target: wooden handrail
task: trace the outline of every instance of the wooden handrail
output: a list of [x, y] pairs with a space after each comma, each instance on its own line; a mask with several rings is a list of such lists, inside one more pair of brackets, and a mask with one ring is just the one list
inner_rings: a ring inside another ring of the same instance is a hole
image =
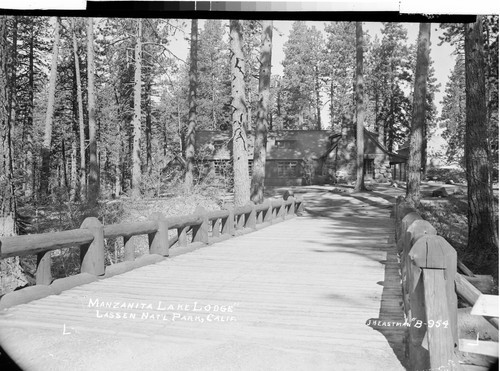
[[436, 235], [436, 229], [429, 223], [421, 218], [413, 207], [407, 204], [403, 198], [398, 198], [395, 208], [397, 246], [400, 251], [404, 310], [407, 319], [410, 323], [408, 334], [407, 349], [410, 370], [437, 369], [458, 363], [454, 352], [458, 344], [457, 303], [457, 296], [455, 290], [455, 277], [457, 269], [457, 262], [456, 251], [444, 238]]
[[78, 229], [65, 231], [40, 234], [26, 235], [18, 236], [0, 237], [0, 257], [1, 259], [10, 257], [30, 255], [39, 253], [43, 251], [54, 250], [69, 247], [73, 247], [92, 242], [93, 238], [93, 234], [85, 230]]
[[[396, 236], [397, 245], [400, 252], [403, 287], [403, 297], [405, 313], [410, 320], [422, 321], [417, 329], [413, 321], [408, 334], [407, 351], [409, 355], [409, 366], [410, 370], [423, 369], [438, 369], [458, 364], [454, 352], [458, 347], [457, 295], [473, 307], [481, 294], [465, 277], [457, 272], [458, 261], [456, 257], [456, 252], [450, 244], [443, 238], [436, 235], [436, 229], [429, 223], [421, 218], [417, 211], [413, 208], [400, 197], [395, 204]], [[498, 330], [499, 318], [482, 316]], [[443, 319], [448, 320], [448, 326], [451, 332], [443, 329]], [[437, 320], [441, 320], [440, 326], [436, 328]]]
[[[148, 235], [149, 243], [149, 252], [158, 256], [169, 256], [169, 248], [176, 243], [182, 248], [188, 245], [187, 232], [192, 231], [192, 243], [208, 244], [235, 235], [235, 229], [255, 230], [259, 224], [283, 220], [287, 215], [291, 215], [303, 210], [303, 203], [301, 199], [290, 198], [286, 200], [267, 200], [261, 205], [249, 204], [229, 210], [207, 211], [201, 207], [196, 208], [194, 214], [181, 216], [166, 217], [160, 213], [155, 213], [146, 221], [113, 224], [104, 226], [95, 218], [86, 218], [79, 229], [57, 232], [7, 237], [0, 237], [0, 259], [37, 254], [36, 285], [48, 285], [52, 282], [50, 251], [64, 248], [80, 248], [81, 262], [81, 272], [96, 276], [103, 275], [106, 269], [104, 262], [104, 240], [108, 238], [123, 238], [124, 246], [124, 261], [131, 261], [135, 259], [135, 247], [130, 238], [139, 235]], [[171, 230], [177, 230], [177, 237], [169, 238], [167, 232]], [[275, 214], [272, 208], [279, 209]]]

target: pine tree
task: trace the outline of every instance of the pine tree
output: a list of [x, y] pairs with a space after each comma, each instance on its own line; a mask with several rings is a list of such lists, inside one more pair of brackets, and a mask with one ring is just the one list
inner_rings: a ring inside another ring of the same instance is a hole
[[466, 175], [468, 187], [468, 250], [475, 253], [480, 265], [485, 266], [493, 273], [498, 267], [498, 237], [495, 220], [493, 196], [490, 181], [490, 156], [487, 137], [488, 133], [488, 127], [486, 103], [484, 52], [483, 54], [482, 16], [478, 16], [476, 22], [465, 24], [465, 69], [466, 91], [466, 126], [465, 141]]
[[455, 162], [460, 164], [465, 167], [464, 151], [465, 135], [465, 61], [463, 55], [458, 55], [453, 69], [445, 87], [445, 95], [442, 102], [442, 109], [440, 119], [444, 128], [443, 136], [447, 141], [447, 148], [446, 155], [449, 163]]
[[327, 35], [323, 58], [325, 62], [322, 67], [322, 78], [326, 82], [329, 99], [330, 127], [335, 130], [341, 130], [340, 125], [342, 117], [353, 112], [355, 108], [353, 105], [354, 99], [353, 80], [355, 72], [356, 59], [356, 31], [354, 22], [330, 22], [325, 27], [325, 31]]
[[250, 197], [247, 150], [248, 146], [247, 135], [247, 108], [245, 98], [245, 60], [242, 47], [243, 45], [243, 33], [241, 21], [237, 20], [230, 20], [230, 27], [231, 64], [232, 78], [231, 92], [232, 118], [232, 127], [234, 188], [234, 200], [235, 206], [242, 206], [248, 203]]
[[393, 151], [396, 144], [401, 144], [406, 139], [410, 124], [411, 101], [405, 92], [412, 82], [412, 63], [408, 56], [411, 54], [407, 45], [407, 32], [401, 23], [393, 22], [386, 22], [382, 31], [382, 39], [378, 49], [371, 49], [375, 56], [376, 63], [371, 65], [371, 70], [366, 75], [376, 76], [376, 81], [369, 84], [370, 90], [376, 87], [377, 91], [369, 91], [370, 96], [375, 97], [376, 108], [375, 113], [376, 122], [375, 127], [379, 135], [379, 141], [387, 147], [389, 151]]
[[364, 93], [363, 70], [363, 35], [362, 22], [356, 22], [356, 129], [357, 159], [356, 164], [357, 172], [355, 190], [357, 192], [366, 190], [364, 183]]
[[[12, 150], [13, 146], [12, 137], [12, 122], [9, 121], [9, 96], [11, 93], [9, 90], [9, 71], [8, 67], [9, 53], [9, 47], [7, 38], [8, 32], [8, 17], [0, 14], [0, 198], [1, 202], [0, 207], [0, 236], [17, 234], [17, 205], [15, 187], [13, 180], [13, 164]], [[19, 262], [19, 257], [13, 257], [0, 260], [0, 296], [12, 291], [18, 287], [25, 285], [27, 281]]]
[[251, 199], [255, 204], [264, 202], [264, 185], [265, 175], [266, 155], [269, 109], [271, 70], [273, 21], [263, 21], [262, 26], [263, 30], [262, 34], [262, 38], [259, 79], [259, 97], [258, 118], [255, 130], [253, 169], [251, 187]]
[[92, 18], [88, 18], [87, 22], [87, 61], [88, 65], [87, 69], [88, 77], [88, 107], [89, 129], [89, 182], [87, 198], [88, 201], [91, 206], [95, 206], [99, 195], [98, 163], [97, 152], [97, 131], [96, 114], [95, 97], [94, 74], [94, 47], [93, 22]]
[[224, 27], [221, 20], [206, 20], [203, 29], [200, 33], [198, 44], [198, 67], [197, 112], [197, 124], [200, 129], [207, 129], [218, 130], [225, 125], [229, 125], [231, 112], [229, 108], [230, 92], [230, 73], [228, 47], [227, 43], [224, 39]]
[[56, 89], [57, 69], [59, 50], [59, 44], [60, 32], [59, 34], [60, 21], [58, 17], [55, 19], [54, 34], [54, 39], [52, 55], [52, 59], [47, 106], [45, 122], [44, 139], [41, 153], [42, 161], [40, 180], [40, 195], [43, 197], [48, 195], [49, 191], [50, 163], [53, 122], [54, 106]]
[[312, 129], [317, 128], [320, 117], [318, 114], [318, 107], [322, 104], [318, 98], [322, 84], [319, 79], [322, 54], [323, 42], [321, 35], [314, 27], [308, 28], [304, 21], [297, 21], [293, 23], [291, 32], [287, 41], [284, 46], [285, 58], [283, 62], [283, 78], [281, 82], [282, 86], [282, 100], [283, 111], [287, 114], [284, 118], [286, 128]]
[[422, 142], [424, 135], [424, 129], [426, 125], [426, 106], [430, 43], [430, 23], [421, 23], [419, 29], [419, 35], [417, 55], [413, 102], [413, 108], [410, 143], [410, 153], [408, 165], [408, 176], [406, 196], [406, 200], [414, 205], [420, 204], [420, 186], [422, 166]]
[[137, 29], [134, 53], [135, 62], [134, 83], [134, 100], [133, 131], [132, 162], [132, 196], [135, 198], [139, 198], [140, 194], [141, 172], [141, 159], [140, 155], [141, 149], [141, 138], [142, 134], [141, 121], [141, 107], [142, 59], [142, 19], [137, 19], [136, 24]]
[[197, 79], [198, 75], [197, 70], [197, 58], [198, 20], [193, 18], [191, 29], [191, 43], [190, 60], [189, 83], [189, 95], [188, 99], [189, 111], [189, 121], [186, 138], [186, 162], [187, 162], [185, 178], [185, 186], [186, 192], [191, 192], [193, 185], [193, 180], [195, 149], [195, 135], [197, 115], [196, 112], [196, 103], [197, 87], [198, 83]]

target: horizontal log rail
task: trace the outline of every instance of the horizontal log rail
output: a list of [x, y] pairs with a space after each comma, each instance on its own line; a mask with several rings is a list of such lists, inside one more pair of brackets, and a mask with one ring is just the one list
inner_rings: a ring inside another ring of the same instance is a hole
[[[115, 264], [112, 266], [133, 262], [135, 258], [135, 246], [130, 238], [140, 235], [148, 235], [149, 254], [168, 258], [172, 246], [176, 244], [181, 247], [206, 245], [283, 220], [303, 211], [303, 203], [301, 199], [290, 197], [288, 199], [268, 200], [259, 205], [249, 204], [229, 210], [207, 211], [199, 206], [192, 215], [166, 217], [160, 213], [153, 213], [147, 221], [115, 224], [103, 226], [96, 217], [86, 218], [79, 229], [47, 233], [18, 236], [0, 237], [0, 259], [18, 256], [37, 255], [36, 285], [48, 285], [52, 284], [51, 267], [51, 251], [65, 248], [80, 248], [81, 273], [96, 276], [104, 276], [109, 267], [105, 267], [105, 239], [123, 238], [124, 250], [124, 262]], [[176, 231], [176, 236], [169, 238], [169, 231]], [[191, 241], [187, 240], [190, 232]]]
[[[436, 369], [456, 370], [458, 366], [456, 353], [458, 349], [458, 315], [457, 294], [473, 306], [480, 294], [478, 290], [461, 275], [457, 271], [458, 264], [456, 250], [442, 237], [437, 235], [436, 229], [428, 222], [422, 219], [415, 209], [411, 206], [400, 196], [396, 202], [394, 213], [396, 226], [396, 240], [400, 256], [403, 296], [403, 301], [405, 316], [410, 323], [406, 342], [409, 370]], [[498, 319], [484, 317], [498, 329]]]

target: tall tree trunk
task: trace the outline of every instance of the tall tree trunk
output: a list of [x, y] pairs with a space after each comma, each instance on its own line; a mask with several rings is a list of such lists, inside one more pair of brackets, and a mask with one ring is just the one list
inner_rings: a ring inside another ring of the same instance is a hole
[[59, 41], [60, 37], [59, 32], [59, 25], [60, 21], [58, 16], [55, 21], [54, 40], [52, 55], [51, 71], [50, 72], [48, 98], [45, 123], [44, 138], [41, 151], [42, 162], [40, 178], [40, 197], [46, 197], [49, 192], [50, 164], [50, 156], [52, 136], [52, 130], [54, 109], [55, 93], [57, 73], [57, 64], [59, 48]]
[[91, 206], [96, 206], [99, 194], [99, 173], [97, 153], [97, 126], [96, 119], [95, 98], [94, 75], [94, 54], [93, 23], [93, 19], [88, 17], [87, 30], [87, 51], [88, 95], [88, 108], [89, 130], [89, 176], [88, 195], [87, 200]]
[[151, 80], [151, 76], [148, 75], [146, 78], [145, 95], [145, 112], [146, 116], [145, 118], [146, 154], [146, 170], [148, 175], [151, 175], [153, 165], [152, 160], [152, 129], [151, 106], [151, 87], [152, 83]]
[[334, 94], [335, 93], [334, 86], [334, 81], [335, 77], [332, 70], [332, 73], [330, 77], [330, 87], [329, 91], [330, 97], [330, 122], [331, 130], [334, 130], [335, 122], [335, 113]]
[[[9, 120], [9, 93], [9, 85], [8, 73], [7, 16], [0, 16], [0, 236], [8, 236], [16, 234], [17, 230], [16, 225], [16, 205], [14, 184], [13, 182], [11, 124]], [[12, 291], [18, 287], [26, 285], [28, 282], [19, 263], [19, 257], [13, 257], [0, 260], [0, 296]]]
[[17, 102], [17, 75], [16, 70], [18, 61], [17, 56], [17, 47], [18, 25], [18, 16], [14, 16], [13, 19], [12, 36], [11, 63], [11, 69], [8, 93], [8, 120], [7, 124], [8, 132], [8, 139], [10, 148], [9, 155], [9, 170], [10, 174], [14, 175], [13, 169], [14, 147], [12, 144], [12, 136], [13, 126], [17, 121], [17, 108], [16, 110]]
[[142, 19], [137, 19], [137, 34], [135, 48], [135, 63], [134, 86], [134, 106], [133, 129], [132, 169], [132, 198], [140, 198], [141, 165], [140, 149], [142, 131], [141, 128], [141, 82], [142, 54]]
[[[216, 107], [215, 101], [216, 91], [216, 85], [215, 74], [212, 73], [212, 111], [213, 129], [216, 130], [217, 130], [217, 126]], [[214, 66], [211, 67], [214, 68]]]
[[77, 158], [78, 148], [76, 140], [76, 134], [71, 143], [71, 165], [70, 176], [71, 180], [70, 189], [70, 201], [76, 201], [77, 197], [78, 179], [78, 169]]
[[421, 162], [421, 181], [425, 180], [426, 176], [427, 168], [427, 143], [428, 127], [427, 123], [426, 123], [423, 128], [422, 139]]
[[317, 130], [322, 130], [321, 117], [321, 106], [320, 87], [319, 74], [319, 70], [318, 66], [315, 66], [315, 79], [316, 109], [316, 122]]
[[364, 114], [365, 116], [364, 107], [364, 92], [363, 69], [363, 37], [362, 22], [356, 22], [356, 131], [357, 157], [356, 166], [357, 172], [355, 190], [357, 192], [366, 190], [364, 183]]
[[489, 151], [487, 137], [488, 129], [485, 85], [485, 70], [483, 52], [482, 17], [478, 16], [476, 22], [465, 25], [465, 66], [466, 88], [466, 126], [465, 141], [466, 175], [468, 187], [468, 250], [475, 253], [478, 264], [487, 267], [493, 272], [498, 268], [498, 239], [494, 211], [494, 201], [489, 179], [490, 171]]
[[189, 83], [189, 95], [188, 99], [189, 109], [189, 121], [186, 136], [186, 163], [185, 186], [186, 192], [191, 192], [193, 185], [193, 180], [195, 148], [196, 112], [196, 93], [198, 82], [197, 64], [198, 34], [198, 20], [193, 18], [191, 25], [191, 41], [190, 60]]
[[247, 150], [248, 146], [246, 130], [247, 126], [247, 106], [245, 100], [245, 61], [242, 46], [243, 42], [242, 37], [242, 26], [240, 20], [230, 20], [230, 29], [231, 67], [232, 76], [231, 93], [232, 116], [233, 150], [234, 195], [234, 200], [235, 206], [242, 206], [248, 203], [250, 197]]
[[255, 133], [254, 147], [253, 168], [251, 188], [251, 200], [258, 205], [264, 201], [264, 186], [265, 176], [266, 154], [269, 106], [271, 71], [272, 41], [273, 25], [273, 21], [263, 21], [262, 24], [263, 29], [261, 41], [260, 69], [259, 74], [259, 98], [258, 115]]
[[11, 85], [9, 79], [8, 62], [8, 58], [9, 51], [7, 39], [7, 16], [0, 16], [0, 152], [0, 203], [1, 201], [0, 217], [4, 217], [11, 216], [15, 223], [16, 211], [16, 204], [13, 179], [11, 129], [10, 111], [9, 97], [11, 93], [10, 89]]
[[79, 193], [82, 201], [86, 199], [86, 168], [85, 145], [85, 127], [83, 113], [83, 103], [82, 94], [81, 77], [76, 32], [75, 21], [72, 17], [72, 27], [73, 49], [75, 65], [76, 89], [76, 95], [78, 106], [78, 112], [80, 157], [80, 163], [79, 174], [80, 182], [79, 186], [80, 188]]
[[122, 170], [122, 158], [124, 150], [123, 150], [125, 138], [122, 132], [122, 112], [120, 108], [120, 104], [117, 92], [115, 87], [114, 92], [115, 100], [117, 107], [117, 113], [116, 128], [118, 139], [117, 150], [117, 154], [115, 158], [115, 178], [114, 193], [115, 197], [119, 197], [122, 192], [122, 181], [123, 177]]
[[414, 92], [413, 99], [413, 107], [411, 128], [410, 141], [410, 152], [408, 162], [408, 174], [406, 196], [406, 200], [410, 203], [416, 206], [420, 203], [420, 191], [422, 164], [422, 143], [425, 130], [426, 120], [426, 98], [428, 75], [431, 27], [430, 23], [421, 23], [419, 29], [419, 33], [417, 55]]
[[63, 185], [67, 191], [69, 188], [69, 184], [67, 168], [66, 153], [66, 147], [64, 137], [62, 140], [61, 163], [63, 176], [62, 181], [63, 179]]
[[33, 197], [35, 188], [34, 174], [33, 143], [33, 124], [34, 102], [34, 33], [33, 18], [30, 22], [29, 57], [28, 58], [29, 62], [28, 91], [28, 107], [26, 115], [27, 115], [26, 140], [26, 191], [25, 195], [29, 198]]

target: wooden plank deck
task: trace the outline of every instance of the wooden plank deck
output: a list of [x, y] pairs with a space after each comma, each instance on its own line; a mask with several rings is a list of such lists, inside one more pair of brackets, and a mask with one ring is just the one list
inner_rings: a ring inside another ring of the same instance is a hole
[[[393, 221], [383, 199], [359, 199], [326, 192], [305, 195], [308, 211], [306, 215], [117, 276], [80, 286], [62, 293], [3, 311], [0, 315], [0, 343], [24, 369], [39, 370], [404, 370], [404, 326], [388, 326], [388, 322], [402, 322], [400, 278], [393, 239]], [[366, 325], [380, 320], [381, 326]]]

